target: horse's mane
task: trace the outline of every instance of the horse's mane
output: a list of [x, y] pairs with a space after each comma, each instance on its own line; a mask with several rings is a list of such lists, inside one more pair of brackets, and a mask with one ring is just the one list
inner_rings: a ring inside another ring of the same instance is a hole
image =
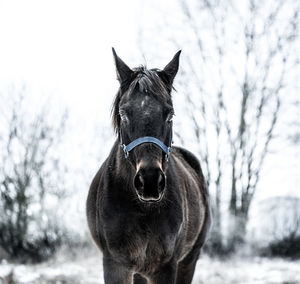
[[162, 102], [167, 102], [171, 105], [171, 97], [170, 92], [167, 86], [159, 76], [159, 72], [162, 72], [158, 69], [148, 69], [144, 65], [133, 69], [134, 71], [130, 79], [121, 83], [121, 85], [114, 100], [112, 108], [112, 115], [113, 127], [118, 134], [120, 122], [119, 109], [119, 105], [122, 97], [125, 93], [130, 94], [137, 92], [153, 97], [158, 100]]

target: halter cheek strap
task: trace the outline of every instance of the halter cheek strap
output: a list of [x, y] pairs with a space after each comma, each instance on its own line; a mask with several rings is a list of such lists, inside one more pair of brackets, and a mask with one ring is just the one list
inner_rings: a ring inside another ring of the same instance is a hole
[[162, 150], [166, 155], [166, 159], [168, 162], [168, 158], [170, 153], [172, 149], [172, 142], [173, 144], [172, 137], [172, 123], [171, 121], [170, 138], [170, 142], [169, 146], [167, 146], [160, 140], [156, 138], [151, 136], [147, 136], [138, 138], [131, 142], [127, 145], [126, 146], [123, 142], [122, 132], [120, 127], [120, 145], [123, 150], [125, 154], [125, 158], [128, 158], [129, 154], [129, 152], [139, 145], [145, 143], [151, 143], [155, 144], [161, 148]]

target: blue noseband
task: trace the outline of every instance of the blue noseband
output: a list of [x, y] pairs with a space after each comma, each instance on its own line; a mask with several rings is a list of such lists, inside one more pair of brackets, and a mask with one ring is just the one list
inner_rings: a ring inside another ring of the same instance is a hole
[[129, 152], [139, 145], [145, 143], [152, 143], [160, 147], [165, 154], [166, 154], [166, 159], [168, 162], [168, 158], [170, 153], [172, 149], [172, 142], [173, 144], [172, 137], [172, 125], [171, 123], [170, 136], [170, 142], [169, 146], [167, 146], [160, 140], [156, 138], [151, 136], [147, 136], [138, 138], [126, 145], [123, 143], [123, 139], [121, 129], [120, 130], [120, 145], [123, 150], [125, 154], [125, 158], [128, 158], [129, 154]]
[[171, 147], [168, 147], [162, 142], [158, 139], [150, 136], [146, 136], [137, 139], [128, 144], [129, 145], [121, 144], [121, 146], [122, 148], [125, 153], [126, 159], [128, 156], [130, 151], [139, 145], [145, 143], [153, 143], [160, 147], [168, 156], [171, 150]]

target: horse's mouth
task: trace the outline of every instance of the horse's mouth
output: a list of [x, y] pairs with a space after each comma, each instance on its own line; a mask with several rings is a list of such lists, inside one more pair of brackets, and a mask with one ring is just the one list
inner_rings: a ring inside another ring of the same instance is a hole
[[151, 204], [159, 203], [162, 199], [164, 194], [162, 193], [161, 192], [158, 198], [150, 197], [148, 197], [146, 198], [142, 196], [137, 193], [137, 195], [140, 201], [144, 203]]

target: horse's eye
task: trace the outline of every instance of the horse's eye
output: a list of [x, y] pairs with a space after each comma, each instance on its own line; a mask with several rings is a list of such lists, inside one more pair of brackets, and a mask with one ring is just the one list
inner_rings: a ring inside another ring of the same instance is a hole
[[167, 118], [167, 122], [169, 123], [172, 122], [174, 114], [175, 113], [170, 113]]
[[128, 120], [128, 118], [126, 114], [122, 112], [119, 113], [121, 119], [123, 122], [127, 122]]

